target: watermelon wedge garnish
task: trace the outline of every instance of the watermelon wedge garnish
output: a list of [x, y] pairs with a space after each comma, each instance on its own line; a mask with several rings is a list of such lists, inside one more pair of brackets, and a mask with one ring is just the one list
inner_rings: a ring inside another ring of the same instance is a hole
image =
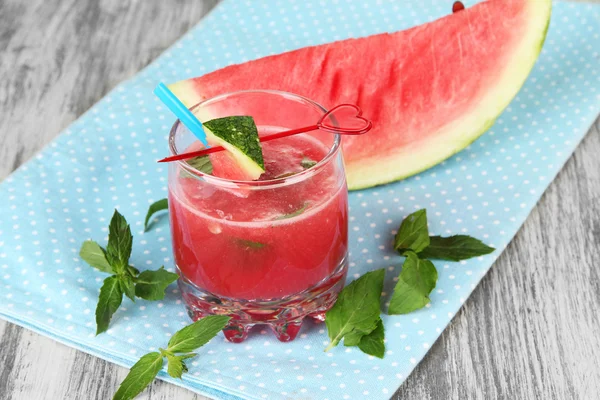
[[203, 123], [204, 129], [208, 143], [213, 146], [223, 146], [226, 150], [209, 155], [213, 170], [213, 175], [227, 179], [248, 181], [258, 179], [265, 170], [263, 156], [257, 128], [252, 117], [248, 116], [232, 116], [210, 120]]
[[[309, 47], [224, 68], [200, 77], [178, 82], [168, 87], [188, 106], [222, 93], [248, 89], [276, 89], [300, 94], [316, 101], [329, 108], [341, 103], [358, 104], [373, 123], [373, 128], [366, 136], [344, 137], [343, 148], [349, 188], [359, 189], [395, 181], [425, 170], [463, 149], [489, 128], [523, 85], [542, 48], [551, 14], [551, 0], [488, 0], [435, 21], [403, 31]], [[279, 111], [258, 109], [251, 112], [252, 116]], [[295, 126], [294, 116], [289, 114], [290, 128]]]

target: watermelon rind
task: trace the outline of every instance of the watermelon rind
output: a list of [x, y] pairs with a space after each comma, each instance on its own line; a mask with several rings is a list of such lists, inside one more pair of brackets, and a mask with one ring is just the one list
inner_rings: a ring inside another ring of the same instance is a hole
[[501, 76], [492, 88], [488, 88], [485, 95], [475, 108], [471, 110], [461, 118], [453, 121], [425, 139], [416, 143], [412, 146], [403, 147], [397, 152], [388, 154], [384, 157], [347, 165], [346, 172], [349, 190], [360, 190], [404, 179], [424, 171], [436, 165], [462, 150], [476, 140], [491, 127], [499, 116], [521, 89], [541, 52], [550, 22], [552, 6], [551, 0], [528, 0], [528, 27], [515, 49], [511, 60], [506, 66]]
[[218, 118], [202, 123], [209, 143], [222, 146], [234, 157], [240, 167], [252, 181], [259, 178], [261, 174], [265, 172], [262, 150], [256, 125], [252, 117], [248, 116], [230, 116], [228, 117]]

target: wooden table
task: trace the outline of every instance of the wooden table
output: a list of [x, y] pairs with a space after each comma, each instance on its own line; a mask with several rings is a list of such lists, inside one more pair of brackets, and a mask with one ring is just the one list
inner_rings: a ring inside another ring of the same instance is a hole
[[[524, 226], [422, 362], [394, 397], [405, 399], [509, 398], [514, 399], [592, 399], [600, 396], [600, 125], [599, 119], [528, 219]], [[118, 83], [134, 75], [197, 22], [215, 5], [216, 1], [182, 0], [175, 1], [65, 0], [0, 0], [0, 180], [28, 159]], [[0, 399], [84, 399], [97, 400], [110, 398], [126, 375], [127, 370], [6, 322], [0, 320]], [[150, 399], [204, 399], [187, 390], [156, 380], [151, 388], [139, 397]]]

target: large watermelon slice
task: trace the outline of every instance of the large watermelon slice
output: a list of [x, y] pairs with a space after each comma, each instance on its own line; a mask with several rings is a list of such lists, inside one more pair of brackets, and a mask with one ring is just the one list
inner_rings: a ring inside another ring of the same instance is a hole
[[224, 68], [200, 77], [178, 82], [169, 87], [189, 106], [221, 93], [247, 89], [277, 89], [304, 95], [329, 108], [341, 103], [355, 103], [362, 107], [365, 115], [372, 119], [374, 127], [365, 137], [344, 137], [343, 146], [349, 189], [359, 189], [398, 180], [429, 168], [464, 148], [487, 130], [520, 89], [538, 57], [544, 41], [551, 14], [551, 0], [489, 0], [430, 23], [399, 32], [381, 34], [305, 48]]

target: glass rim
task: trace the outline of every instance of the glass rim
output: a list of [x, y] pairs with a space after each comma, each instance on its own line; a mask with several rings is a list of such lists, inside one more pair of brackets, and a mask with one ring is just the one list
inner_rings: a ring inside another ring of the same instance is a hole
[[[214, 176], [200, 171], [192, 167], [184, 160], [173, 161], [181, 168], [195, 177], [217, 186], [233, 188], [248, 187], [252, 187], [264, 189], [285, 186], [302, 182], [315, 175], [324, 168], [329, 161], [337, 154], [340, 149], [341, 141], [341, 134], [331, 132], [334, 136], [333, 144], [329, 148], [327, 154], [312, 167], [290, 176], [274, 179], [259, 181], [233, 180]], [[303, 101], [316, 108], [324, 115], [328, 110], [318, 103], [304, 96], [285, 91], [253, 89], [255, 90], [244, 90], [224, 93], [202, 101], [189, 108], [192, 111], [199, 107], [218, 101], [231, 96], [242, 94], [263, 94], [276, 95]], [[175, 137], [181, 122], [178, 118], [170, 129], [169, 138], [169, 150], [171, 156], [182, 154], [177, 151], [175, 141]]]

